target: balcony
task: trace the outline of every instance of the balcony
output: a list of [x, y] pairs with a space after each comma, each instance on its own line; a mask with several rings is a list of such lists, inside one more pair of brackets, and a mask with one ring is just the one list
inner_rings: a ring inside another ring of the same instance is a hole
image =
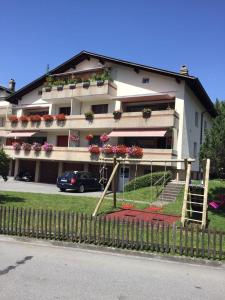
[[49, 89], [43, 88], [42, 91], [42, 99], [45, 100], [69, 99], [75, 98], [79, 100], [82, 100], [85, 96], [85, 100], [88, 99], [110, 99], [116, 96], [117, 94], [117, 89], [116, 85], [112, 81], [106, 80], [100, 84], [96, 81], [94, 82], [90, 82], [90, 84], [85, 87], [84, 83], [80, 83], [61, 86], [61, 87], [54, 86]]
[[[43, 150], [37, 153], [32, 150], [26, 153], [24, 150], [16, 151], [10, 146], [4, 146], [5, 152], [13, 159], [21, 159], [44, 160], [48, 160], [72, 162], [99, 162], [99, 156], [94, 156], [90, 154], [87, 147], [69, 147], [71, 148], [63, 147], [54, 147], [50, 153], [47, 153]], [[175, 159], [177, 158], [177, 154], [175, 150], [169, 149], [144, 149], [143, 159], [154, 159], [152, 160], [160, 159], [164, 160]], [[157, 162], [153, 165], [164, 165], [164, 163]], [[171, 166], [171, 163], [167, 163], [167, 166]], [[140, 165], [144, 165], [145, 163], [140, 162]]]
[[27, 124], [23, 124], [19, 122], [15, 124], [11, 124], [11, 122], [7, 120], [6, 122], [5, 129], [8, 130], [22, 131], [35, 130], [47, 131], [64, 129], [65, 130], [73, 129], [78, 130], [87, 130], [89, 131], [101, 129], [108, 131], [113, 129], [122, 128], [126, 129], [133, 128], [169, 128], [173, 127], [178, 128], [179, 124], [179, 116], [175, 110], [164, 110], [160, 111], [153, 111], [151, 117], [147, 119], [144, 119], [141, 112], [131, 112], [123, 113], [119, 120], [115, 120], [112, 113], [104, 114], [95, 114], [92, 122], [86, 120], [84, 115], [75, 115], [67, 116], [65, 122], [58, 122], [55, 120], [49, 123], [42, 120], [41, 122], [37, 123], [28, 122]]

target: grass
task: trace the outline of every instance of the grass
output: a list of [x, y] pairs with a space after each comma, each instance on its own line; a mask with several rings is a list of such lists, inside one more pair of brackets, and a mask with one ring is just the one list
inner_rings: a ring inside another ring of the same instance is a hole
[[150, 203], [156, 200], [157, 196], [156, 189], [155, 187], [145, 187], [136, 190], [122, 193], [117, 193], [117, 197], [120, 199], [125, 199], [137, 201], [142, 201]]

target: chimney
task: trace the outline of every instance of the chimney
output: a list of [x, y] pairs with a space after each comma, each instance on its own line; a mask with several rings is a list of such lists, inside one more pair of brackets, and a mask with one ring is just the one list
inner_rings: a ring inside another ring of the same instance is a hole
[[13, 92], [15, 92], [15, 85], [16, 83], [14, 79], [11, 79], [9, 82], [9, 90]]
[[188, 72], [188, 68], [186, 67], [188, 66], [182, 65], [180, 69], [180, 74], [185, 75], [189, 75]]

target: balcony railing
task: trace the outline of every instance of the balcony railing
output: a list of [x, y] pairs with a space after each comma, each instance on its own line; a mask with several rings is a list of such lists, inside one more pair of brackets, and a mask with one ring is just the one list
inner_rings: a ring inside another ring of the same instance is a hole
[[105, 80], [104, 82], [98, 83], [97, 81], [93, 82], [90, 82], [90, 84], [80, 83], [61, 86], [46, 87], [42, 89], [42, 98], [43, 100], [62, 99], [69, 99], [76, 98], [81, 100], [84, 96], [86, 98], [84, 99], [90, 98], [94, 98], [98, 97], [98, 99], [102, 97], [101, 96], [105, 99], [115, 97], [117, 94], [117, 88], [115, 84], [111, 81]]
[[86, 120], [84, 115], [75, 115], [67, 116], [65, 121], [61, 122], [54, 120], [51, 122], [46, 122], [42, 120], [41, 122], [29, 122], [25, 124], [19, 121], [18, 123], [13, 124], [9, 121], [6, 121], [5, 129], [23, 131], [32, 130], [51, 131], [49, 130], [65, 129], [70, 130], [68, 129], [86, 130], [90, 131], [98, 129], [102, 129], [107, 130], [107, 129], [132, 128], [169, 128], [173, 127], [178, 128], [179, 122], [179, 117], [175, 110], [166, 110], [162, 111], [153, 111], [150, 118], [144, 119], [141, 112], [136, 112], [122, 113], [121, 119], [115, 120], [112, 113], [102, 114], [95, 114], [92, 122]]
[[[12, 159], [16, 159], [49, 160], [61, 161], [93, 162], [98, 162], [102, 156], [95, 155], [91, 155], [87, 147], [54, 147], [52, 151], [47, 153], [42, 150], [36, 153], [34, 150], [26, 151], [22, 150], [16, 151], [10, 146], [4, 146], [5, 151]], [[170, 149], [144, 149], [143, 159], [166, 159], [164, 160], [171, 159], [177, 159], [177, 151]], [[158, 165], [162, 165], [162, 163], [153, 163]], [[172, 165], [169, 162], [167, 165], [168, 166]], [[139, 162], [141, 165], [146, 163]]]

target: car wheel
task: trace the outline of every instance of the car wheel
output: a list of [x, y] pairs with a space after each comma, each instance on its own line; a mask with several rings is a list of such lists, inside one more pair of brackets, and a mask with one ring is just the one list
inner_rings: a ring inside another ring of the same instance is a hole
[[66, 190], [64, 188], [60, 188], [61, 193], [62, 192], [65, 192]]
[[85, 189], [84, 185], [80, 185], [79, 190], [80, 193], [83, 193]]

